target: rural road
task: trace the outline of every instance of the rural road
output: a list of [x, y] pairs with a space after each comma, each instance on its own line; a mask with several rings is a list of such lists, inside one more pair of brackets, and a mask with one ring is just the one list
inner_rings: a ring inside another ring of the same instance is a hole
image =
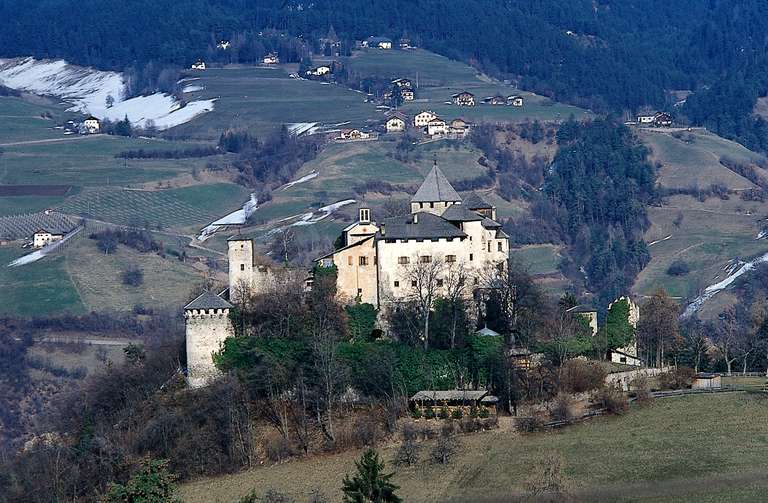
[[75, 141], [89, 138], [100, 137], [107, 137], [110, 135], [100, 134], [92, 134], [90, 135], [74, 135], [69, 137], [61, 138], [46, 139], [36, 140], [30, 140], [6, 143], [0, 143], [0, 147], [16, 146], [27, 145], [42, 144]]

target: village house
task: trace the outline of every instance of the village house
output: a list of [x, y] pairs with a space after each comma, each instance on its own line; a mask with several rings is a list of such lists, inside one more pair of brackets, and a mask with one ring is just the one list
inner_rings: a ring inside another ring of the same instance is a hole
[[454, 104], [458, 106], [466, 106], [471, 107], [475, 106], [475, 97], [473, 94], [466, 91], [462, 91], [451, 96], [451, 99]]
[[42, 248], [53, 242], [63, 239], [64, 233], [54, 231], [50, 231], [45, 229], [40, 229], [34, 233], [32, 237], [33, 243], [32, 243], [34, 248]]
[[402, 49], [410, 49], [415, 47], [411, 45], [411, 40], [408, 38], [401, 38], [399, 41], [399, 47]]
[[434, 120], [440, 118], [434, 112], [428, 111], [421, 111], [414, 116], [413, 123], [414, 126], [419, 128], [427, 126], [430, 122]]
[[315, 68], [308, 70], [305, 72], [307, 76], [323, 76], [327, 75], [331, 73], [331, 67], [323, 65], [324, 66], [319, 66]]
[[231, 45], [230, 41], [222, 40], [217, 43], [217, 49], [222, 50], [227, 50], [229, 49]]
[[448, 132], [449, 134], [458, 138], [463, 138], [470, 132], [471, 124], [464, 120], [460, 118], [456, 118], [451, 121], [449, 125]]
[[389, 115], [387, 119], [385, 124], [385, 128], [387, 132], [403, 132], [406, 128], [406, 116], [399, 112], [394, 112]]
[[491, 105], [505, 105], [507, 104], [507, 100], [504, 96], [500, 95], [495, 95], [493, 96], [484, 98], [483, 103]]
[[410, 79], [404, 78], [399, 78], [391, 81], [391, 85], [392, 84], [400, 88], [412, 88], [412, 82]]
[[100, 129], [100, 123], [99, 119], [93, 116], [88, 116], [83, 122], [83, 132], [89, 134], [94, 134], [99, 133]]
[[507, 105], [510, 105], [516, 107], [522, 107], [524, 102], [522, 96], [516, 95], [511, 95], [507, 97], [506, 102], [507, 100]]
[[367, 132], [363, 131], [359, 129], [342, 129], [336, 139], [339, 140], [353, 141], [358, 140], [367, 140], [371, 138], [371, 134]]
[[429, 136], [435, 136], [444, 135], [448, 133], [448, 128], [446, 123], [443, 119], [436, 118], [428, 123], [425, 129], [425, 133]]
[[191, 69], [194, 70], [204, 70], [206, 69], [206, 65], [204, 61], [202, 60], [197, 60], [196, 62], [191, 65]]
[[270, 65], [279, 64], [279, 58], [277, 54], [275, 53], [270, 53], [265, 56], [264, 57], [262, 61], [263, 64]]
[[654, 114], [642, 114], [637, 116], [637, 120], [636, 121], [638, 125], [650, 125], [654, 123], [656, 115]]
[[669, 113], [663, 112], [657, 112], [654, 117], [654, 125], [658, 127], [671, 127], [673, 123], [672, 117]]
[[409, 87], [402, 87], [404, 88], [400, 88], [400, 95], [403, 101], [413, 101], [415, 97], [414, 90]]
[[392, 49], [392, 40], [388, 38], [384, 37], [370, 37], [363, 42], [363, 47], [377, 48], [387, 50]]

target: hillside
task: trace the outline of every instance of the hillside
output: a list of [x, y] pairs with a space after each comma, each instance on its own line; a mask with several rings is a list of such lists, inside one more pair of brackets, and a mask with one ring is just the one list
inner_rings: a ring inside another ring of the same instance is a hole
[[[412, 468], [395, 468], [391, 462], [397, 447], [389, 444], [381, 449], [388, 470], [395, 471], [394, 482], [401, 487], [399, 493], [408, 502], [486, 500], [498, 496], [506, 497], [524, 491], [533, 471], [551, 454], [562, 455], [566, 475], [576, 494], [586, 501], [635, 502], [641, 501], [722, 502], [757, 501], [768, 487], [760, 474], [767, 467], [758, 438], [768, 433], [762, 417], [766, 412], [766, 401], [760, 396], [738, 393], [661, 399], [645, 407], [634, 407], [626, 416], [597, 419], [555, 432], [522, 436], [508, 431], [493, 431], [462, 437], [460, 449], [455, 461], [444, 467], [427, 461], [427, 448], [422, 453], [423, 459]], [[318, 489], [333, 501], [339, 500], [342, 475], [352, 471], [359, 451], [316, 457], [185, 484], [180, 495], [187, 502], [230, 502], [253, 489], [263, 493], [271, 487], [303, 502], [313, 489]], [[718, 438], [727, 438], [728, 449], [710, 435], [715, 430]]]

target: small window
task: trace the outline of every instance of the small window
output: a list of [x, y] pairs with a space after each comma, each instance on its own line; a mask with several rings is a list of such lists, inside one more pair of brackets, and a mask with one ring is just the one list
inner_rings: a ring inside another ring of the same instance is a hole
[[409, 257], [405, 256], [402, 256], [398, 257], [398, 264], [402, 265], [406, 265], [409, 264]]
[[351, 266], [353, 265], [353, 258], [352, 256], [348, 256], [348, 265]]
[[240, 264], [240, 270], [243, 271], [245, 270], [245, 264]]
[[362, 289], [360, 288], [357, 289], [357, 294], [360, 295], [362, 294]]
[[488, 252], [491, 252], [491, 243], [489, 240], [488, 245]]
[[446, 255], [445, 260], [446, 263], [452, 263], [456, 262], [456, 255]]
[[443, 287], [444, 281], [443, 283], [443, 279], [437, 279], [436, 282], [436, 286], [439, 288]]
[[417, 281], [416, 280], [412, 280], [411, 282], [411, 286], [414, 287], [418, 286], [417, 285]]
[[479, 281], [477, 277], [475, 277], [474, 280], [474, 285], [478, 285], [479, 283]]
[[395, 280], [397, 281], [394, 281], [394, 287], [396, 288], [400, 286], [400, 285], [399, 281]]
[[430, 208], [433, 209], [434, 207], [434, 202], [430, 202], [429, 205], [430, 203]]
[[499, 252], [503, 251], [503, 242], [499, 241], [497, 244], [497, 248]]
[[471, 252], [469, 255], [469, 260], [472, 261], [473, 261], [473, 255]]
[[424, 208], [424, 203], [422, 202], [419, 203], [419, 208], [422, 209]]
[[368, 264], [368, 257], [362, 256], [360, 256], [359, 259], [359, 265], [362, 266], [367, 266]]
[[423, 255], [425, 256], [420, 256], [419, 259], [420, 263], [431, 263], [431, 256], [429, 256]]

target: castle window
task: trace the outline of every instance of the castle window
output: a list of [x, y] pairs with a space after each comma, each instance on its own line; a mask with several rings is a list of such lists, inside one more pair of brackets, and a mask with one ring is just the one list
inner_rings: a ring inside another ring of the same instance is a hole
[[245, 270], [245, 264], [240, 264], [240, 270], [243, 271]]
[[503, 251], [503, 242], [499, 241], [497, 244], [498, 251]]
[[399, 287], [400, 284], [399, 281], [395, 280], [397, 281], [394, 281], [394, 286], [395, 288]]
[[402, 256], [398, 257], [398, 264], [402, 265], [406, 265], [409, 264], [409, 257], [405, 256]]
[[417, 281], [416, 280], [412, 280], [411, 282], [411, 286], [414, 287], [418, 286], [417, 285]]
[[423, 209], [424, 205], [423, 202], [420, 202], [419, 204], [419, 208], [422, 209]]
[[358, 288], [357, 290], [357, 294], [360, 295], [362, 295], [362, 289]]
[[438, 288], [443, 287], [443, 279], [437, 279], [436, 281], [436, 285]]
[[434, 202], [430, 202], [430, 208], [432, 208], [433, 210], [434, 206]]
[[475, 277], [474, 280], [474, 285], [478, 285], [479, 283], [479, 281], [477, 277]]
[[419, 258], [419, 262], [422, 263], [431, 263], [431, 256], [426, 256], [420, 256]]
[[456, 262], [456, 255], [446, 255], [445, 260], [446, 263], [452, 263]]
[[472, 261], [473, 261], [473, 255], [471, 252], [469, 255], [469, 260]]
[[348, 256], [348, 265], [351, 266], [353, 265], [353, 258], [352, 256]]
[[362, 256], [360, 256], [359, 259], [359, 265], [362, 266], [367, 266], [368, 264], [368, 257]]
[[491, 243], [489, 240], [488, 245], [488, 252], [491, 252]]

